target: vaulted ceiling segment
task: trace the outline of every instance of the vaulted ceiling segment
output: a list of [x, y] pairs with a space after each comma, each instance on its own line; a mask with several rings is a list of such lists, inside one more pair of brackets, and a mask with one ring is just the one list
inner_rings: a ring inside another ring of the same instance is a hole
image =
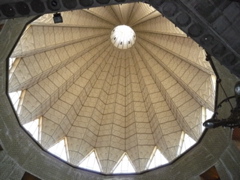
[[[13, 65], [15, 69], [9, 81], [9, 92], [21, 91], [26, 90], [19, 115], [20, 123], [25, 124], [41, 116], [42, 120], [40, 142], [46, 150], [65, 137], [67, 138], [70, 164], [78, 165], [94, 148], [97, 153], [104, 173], [111, 173], [121, 156], [126, 152], [131, 160], [137, 172], [144, 171], [155, 145], [170, 162], [177, 156], [182, 130], [196, 140], [200, 137], [202, 130], [203, 107], [213, 110], [215, 94], [212, 78], [213, 72], [209, 64], [205, 59], [205, 52], [181, 31], [150, 6], [142, 3], [119, 5], [68, 12], [62, 13], [64, 24], [56, 24], [52, 23], [52, 15], [44, 15], [29, 25], [14, 51], [11, 57], [18, 59]], [[133, 27], [137, 37], [135, 45], [131, 48], [126, 50], [120, 50], [113, 46], [110, 39], [110, 35], [113, 28], [121, 23]]]

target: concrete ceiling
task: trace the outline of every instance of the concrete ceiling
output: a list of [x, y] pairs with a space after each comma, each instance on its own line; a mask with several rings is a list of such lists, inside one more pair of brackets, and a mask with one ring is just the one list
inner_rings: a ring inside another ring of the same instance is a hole
[[[177, 153], [182, 132], [188, 133], [195, 141], [201, 136], [203, 115], [203, 107], [213, 110], [215, 94], [213, 79], [214, 74], [209, 63], [205, 59], [205, 51], [173, 24], [152, 7], [143, 3], [117, 5], [62, 13], [64, 23], [55, 25], [52, 21], [52, 15], [44, 15], [30, 24], [26, 29], [11, 56], [17, 59], [13, 65], [15, 71], [11, 71], [9, 82], [9, 92], [24, 91], [25, 95], [18, 116], [22, 125], [42, 116], [41, 137], [40, 143], [46, 150], [65, 137], [67, 140], [70, 164], [77, 165], [94, 149], [98, 155], [102, 168], [103, 173], [109, 174], [125, 151], [131, 160], [137, 172], [144, 171], [155, 146], [159, 149], [166, 158], [170, 161], [177, 157]], [[136, 42], [132, 48], [125, 50], [120, 50], [113, 46], [110, 37], [112, 29], [121, 24], [126, 24], [133, 28], [137, 37]]]

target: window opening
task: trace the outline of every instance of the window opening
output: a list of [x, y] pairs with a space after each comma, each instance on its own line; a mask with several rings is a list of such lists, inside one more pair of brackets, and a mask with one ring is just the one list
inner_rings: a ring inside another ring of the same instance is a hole
[[14, 64], [14, 63], [16, 59], [17, 58], [9, 58], [9, 69], [11, 69], [13, 64]]
[[66, 146], [67, 148], [66, 138], [63, 139], [56, 144], [47, 150], [51, 153], [57, 156], [66, 161], [70, 158], [68, 158], [68, 154], [67, 151], [68, 153]]
[[202, 133], [205, 129], [205, 126], [204, 128], [203, 124], [206, 120], [211, 119], [214, 113], [214, 112], [204, 107], [202, 107]]
[[40, 119], [41, 118], [37, 119], [28, 123], [24, 124], [23, 126], [32, 136], [35, 140], [40, 141]]
[[95, 150], [94, 150], [88, 154], [89, 155], [85, 157], [81, 163], [80, 161], [79, 167], [86, 169], [93, 170], [91, 171], [101, 172], [100, 164], [97, 156]]
[[152, 154], [151, 158], [150, 158], [146, 167], [146, 169], [152, 169], [161, 165], [169, 163], [168, 162], [168, 161], [164, 156], [159, 150], [159, 149], [156, 148], [158, 147], [155, 147]]
[[181, 138], [178, 151], [178, 155], [182, 154], [184, 152], [188, 149], [193, 145], [197, 142], [196, 141], [192, 139], [189, 135], [183, 132], [182, 133]]
[[212, 83], [214, 91], [216, 91], [216, 84], [217, 80], [216, 75], [211, 75]]
[[21, 105], [22, 105], [25, 94], [25, 90], [23, 91], [20, 90], [20, 91], [13, 92], [9, 93], [10, 98], [16, 112], [19, 114], [21, 110]]
[[214, 112], [206, 108], [206, 119], [205, 117], [206, 120], [212, 118], [212, 117], [214, 113]]
[[129, 158], [125, 152], [122, 157], [121, 157], [119, 161], [115, 167], [113, 171], [113, 174], [128, 173], [134, 173], [136, 172]]
[[10, 80], [14, 72], [20, 61], [20, 58], [9, 58], [9, 78]]

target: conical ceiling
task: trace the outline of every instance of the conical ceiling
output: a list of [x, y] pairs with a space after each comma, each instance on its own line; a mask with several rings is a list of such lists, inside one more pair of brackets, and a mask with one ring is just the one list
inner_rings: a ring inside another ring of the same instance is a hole
[[[213, 110], [215, 94], [213, 78], [214, 74], [209, 64], [205, 59], [205, 51], [153, 8], [143, 3], [134, 3], [67, 12], [62, 13], [64, 23], [55, 25], [52, 21], [52, 15], [44, 15], [29, 25], [26, 29], [11, 57], [16, 58], [10, 70], [9, 81], [9, 93], [20, 91], [24, 92], [20, 98], [18, 110], [19, 119], [22, 125], [41, 117], [40, 128], [40, 143], [44, 148], [48, 149], [61, 140], [66, 138], [70, 164], [78, 165], [93, 149], [98, 156], [101, 165], [102, 173], [110, 174], [122, 156], [126, 152], [132, 163], [137, 173], [145, 169], [155, 147], [157, 147], [168, 161], [173, 160], [178, 154], [182, 132], [184, 132], [196, 141], [200, 136], [202, 131], [202, 123], [205, 109]], [[136, 32], [136, 42], [131, 48], [124, 50], [116, 48], [112, 43], [110, 38], [112, 30], [118, 25], [129, 25]]]

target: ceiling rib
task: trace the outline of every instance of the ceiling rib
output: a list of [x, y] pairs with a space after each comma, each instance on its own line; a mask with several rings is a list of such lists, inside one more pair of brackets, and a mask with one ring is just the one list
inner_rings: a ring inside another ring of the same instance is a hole
[[[185, 118], [179, 110], [175, 103], [171, 97], [168, 93], [167, 89], [165, 88], [160, 79], [157, 78], [158, 76], [155, 77], [151, 77], [156, 80], [155, 81], [159, 90], [162, 94], [165, 100], [172, 111], [176, 120], [177, 120], [181, 128], [192, 137], [195, 139], [199, 138], [197, 137], [196, 137], [194, 133], [192, 131], [190, 127], [186, 121]], [[149, 60], [147, 63], [145, 59], [143, 59], [141, 60], [143, 61], [149, 72], [153, 72], [150, 65], [149, 64]], [[144, 58], [144, 56], [142, 50], [144, 49], [138, 50], [140, 49], [136, 48], [135, 53], [138, 53], [142, 59], [143, 58]], [[164, 151], [163, 152], [164, 154]]]
[[203, 99], [203, 97], [202, 97], [187, 84], [185, 83], [183, 79], [176, 74], [175, 73], [174, 71], [170, 69], [167, 65], [163, 63], [161, 59], [151, 51], [144, 42], [138, 44], [141, 46], [141, 49], [145, 49], [152, 57], [153, 58], [174, 78], [181, 86], [184, 90], [202, 106], [207, 108], [211, 110], [213, 110], [214, 109], [213, 104], [213, 102], [209, 102], [206, 100], [209, 100], [209, 96], [207, 99]]
[[[81, 68], [85, 69], [86, 71], [91, 64], [88, 63], [90, 62], [86, 62], [77, 72], [70, 77], [71, 81], [66, 81], [52, 94], [49, 94], [49, 97], [39, 106], [34, 108], [36, 109], [30, 111], [32, 112], [30, 113], [25, 114], [24, 110], [22, 109], [21, 113], [19, 115], [20, 120], [24, 122], [28, 122], [35, 119], [36, 118], [41, 115], [45, 112], [62, 96], [66, 89], [67, 89], [73, 84], [75, 80], [79, 78], [84, 72], [81, 71]], [[97, 60], [95, 59], [100, 55], [98, 54], [96, 54], [93, 58], [93, 60]], [[104, 49], [101, 50], [103, 51], [99, 54], [103, 53], [104, 51]], [[41, 86], [41, 82], [37, 83]], [[22, 106], [26, 105], [25, 104], [24, 102]], [[28, 90], [29, 92], [29, 89]]]
[[[137, 37], [142, 40], [152, 44], [171, 54], [172, 54], [177, 57], [186, 62], [187, 63], [191, 64], [193, 66], [198, 69], [211, 75], [214, 75], [214, 72], [211, 70], [205, 67], [199, 66], [199, 64], [198, 64], [192, 60], [191, 59], [187, 59], [187, 58], [180, 55], [171, 50], [170, 50], [163, 46], [151, 40], [147, 39], [147, 38], [140, 35], [140, 36]], [[184, 37], [180, 37], [178, 38], [182, 38]]]
[[[109, 36], [108, 38], [108, 36], [103, 39], [95, 44], [94, 44], [89, 47], [88, 47], [81, 52], [78, 53], [72, 56], [71, 56], [62, 62], [59, 63], [54, 66], [56, 67], [55, 69], [53, 65], [52, 68], [47, 69], [41, 73], [37, 75], [36, 75], [28, 80], [24, 81], [24, 83], [18, 84], [20, 83], [14, 84], [15, 80], [18, 77], [12, 76], [9, 83], [11, 84], [11, 85], [9, 89], [9, 92], [12, 92], [24, 89], [28, 89], [31, 86], [37, 83], [55, 72], [59, 69], [60, 69], [81, 56], [87, 53], [95, 47], [102, 46], [103, 43], [108, 41]], [[45, 48], [44, 51], [36, 51], [36, 53], [34, 54], [32, 54], [35, 50], [34, 49], [32, 53], [31, 51], [32, 56], [34, 57], [28, 57], [31, 58], [37, 58], [36, 55], [52, 50], [71, 45], [70, 43], [64, 43], [62, 44], [54, 46], [56, 47], [55, 49], [53, 45], [51, 48]], [[73, 42], [72, 40], [72, 43], [79, 43], [79, 40]], [[25, 64], [25, 66], [28, 66], [30, 64]], [[80, 42], [88, 41], [89, 39], [87, 41], [87, 39], [83, 41]], [[24, 56], [22, 59], [23, 59], [26, 57]], [[28, 54], [29, 56], [31, 55], [29, 54]]]

